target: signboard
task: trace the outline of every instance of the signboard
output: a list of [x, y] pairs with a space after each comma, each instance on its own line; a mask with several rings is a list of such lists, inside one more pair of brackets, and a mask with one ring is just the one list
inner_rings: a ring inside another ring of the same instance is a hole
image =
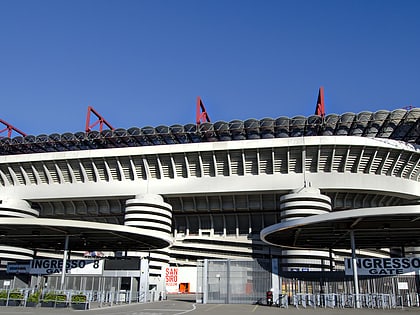
[[398, 282], [398, 289], [401, 290], [408, 290], [408, 282]]
[[164, 273], [166, 286], [166, 290], [168, 294], [179, 293], [196, 292], [197, 288], [197, 267], [168, 267], [164, 269]]
[[29, 264], [24, 264], [8, 263], [7, 266], [7, 270], [6, 268], [7, 273], [20, 274], [28, 274], [29, 272]]
[[74, 274], [81, 275], [99, 275], [103, 274], [104, 267], [104, 260], [100, 259], [102, 260], [79, 260], [81, 261], [85, 261], [86, 263], [78, 266], [76, 267], [71, 267], [70, 269], [66, 269], [68, 274], [76, 275]]
[[[420, 269], [420, 257], [414, 257], [412, 258], [356, 258], [357, 265], [357, 269], [358, 275], [374, 275], [376, 276], [381, 275], [386, 276], [391, 275], [395, 275], [408, 273], [416, 271]], [[351, 258], [345, 258], [345, 275], [353, 275], [353, 264]]]
[[173, 287], [173, 286], [177, 287], [178, 285], [178, 268], [176, 267], [167, 267], [166, 270], [166, 274], [165, 278], [166, 282], [166, 286]]
[[[50, 274], [61, 273], [63, 268], [63, 259], [35, 259], [25, 264], [7, 264], [7, 273], [25, 273], [41, 275], [46, 275]], [[66, 273], [71, 274], [102, 274], [103, 266], [103, 260], [68, 260], [66, 263]]]

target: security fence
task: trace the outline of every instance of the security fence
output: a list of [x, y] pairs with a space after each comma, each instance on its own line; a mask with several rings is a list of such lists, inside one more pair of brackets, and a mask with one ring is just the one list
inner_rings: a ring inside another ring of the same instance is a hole
[[105, 306], [110, 306], [122, 304], [139, 303], [158, 301], [159, 297], [156, 291], [150, 291], [146, 293], [133, 292], [124, 290], [117, 291], [113, 290], [109, 291], [96, 291], [92, 290], [88, 291], [60, 290], [62, 291], [48, 290], [44, 290], [32, 288], [24, 288], [20, 289], [0, 290], [0, 306], [50, 307], [55, 308], [71, 307], [77, 309], [84, 310], [89, 309], [92, 304], [100, 307]]
[[272, 275], [272, 260], [256, 259], [251, 261], [229, 260], [204, 260], [199, 262], [198, 269], [198, 283], [197, 302], [206, 303], [225, 303], [229, 304], [244, 303], [267, 304], [266, 295], [268, 290], [273, 292], [273, 305], [281, 307], [324, 307], [333, 308], [358, 307], [377, 308], [420, 307], [420, 283], [418, 274], [383, 276], [359, 276], [359, 295], [355, 293], [353, 277], [345, 275], [344, 271], [294, 271], [284, 272], [280, 271], [278, 275]]
[[337, 294], [333, 293], [327, 294], [313, 294], [297, 293], [290, 296], [284, 295], [277, 300], [274, 305], [287, 308], [290, 305], [299, 308], [356, 308], [357, 306], [365, 308], [389, 309], [393, 308], [416, 307], [420, 307], [420, 295], [416, 293], [398, 294], [381, 294], [377, 293], [367, 294]]
[[271, 273], [266, 271], [270, 269], [270, 261], [266, 260], [238, 261], [240, 260], [205, 260], [198, 263], [198, 276], [197, 280], [199, 293], [197, 297], [202, 303], [223, 303], [227, 304], [248, 303], [252, 303], [264, 296], [267, 290], [270, 289], [271, 277]]

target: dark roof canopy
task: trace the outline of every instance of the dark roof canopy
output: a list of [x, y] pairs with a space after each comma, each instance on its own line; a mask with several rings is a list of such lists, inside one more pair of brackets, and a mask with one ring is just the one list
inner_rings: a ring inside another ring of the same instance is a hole
[[172, 241], [171, 236], [155, 231], [152, 233], [148, 230], [140, 228], [121, 225], [93, 222], [89, 221], [36, 218], [5, 218], [0, 218], [0, 243], [4, 245], [20, 247], [31, 249], [43, 249], [62, 250], [64, 247], [65, 236], [69, 235], [69, 249], [82, 251], [101, 250], [117, 251], [130, 250], [146, 250], [163, 248], [171, 245]]
[[329, 136], [333, 135], [387, 138], [416, 144], [420, 144], [420, 108], [414, 108], [410, 110], [400, 109], [392, 111], [381, 110], [376, 112], [346, 113], [341, 115], [331, 114], [324, 117], [314, 115], [307, 117], [303, 116], [256, 119], [224, 121], [209, 123], [163, 126], [154, 127], [148, 126], [142, 128], [134, 127], [127, 129], [122, 128], [111, 130], [69, 133], [60, 134], [56, 133], [49, 135], [43, 134], [36, 136], [31, 135], [0, 139], [0, 155], [21, 154], [94, 149], [190, 143], [279, 138], [309, 136]]
[[332, 212], [327, 214], [316, 215], [300, 219], [295, 219], [276, 224], [266, 228], [261, 231], [261, 236], [263, 240], [271, 244], [287, 247], [305, 248], [340, 249], [347, 249], [351, 248], [350, 232], [354, 232], [356, 248], [376, 248], [411, 247], [420, 246], [420, 205], [410, 205], [412, 206], [367, 208]]

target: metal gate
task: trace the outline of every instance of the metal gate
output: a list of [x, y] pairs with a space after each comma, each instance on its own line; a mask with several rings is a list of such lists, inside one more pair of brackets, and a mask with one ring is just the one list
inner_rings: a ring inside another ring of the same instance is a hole
[[[278, 277], [272, 277], [271, 260], [265, 259], [256, 259], [254, 260], [204, 260], [199, 262], [198, 271], [197, 302], [229, 304], [240, 303], [265, 303], [266, 292], [276, 286], [280, 289], [278, 296], [274, 296], [274, 304], [283, 307], [290, 305], [298, 307], [358, 307], [379, 308], [420, 307], [420, 285], [419, 276], [414, 274], [389, 276], [359, 276], [359, 295], [355, 294], [353, 277], [345, 275], [344, 271], [290, 271], [286, 272], [280, 271]], [[278, 280], [278, 284], [272, 282]]]
[[265, 296], [266, 291], [271, 289], [271, 283], [270, 260], [260, 260], [208, 260], [200, 261], [198, 267], [198, 284], [199, 292], [197, 296], [198, 301], [204, 303], [219, 303], [226, 304], [253, 303]]

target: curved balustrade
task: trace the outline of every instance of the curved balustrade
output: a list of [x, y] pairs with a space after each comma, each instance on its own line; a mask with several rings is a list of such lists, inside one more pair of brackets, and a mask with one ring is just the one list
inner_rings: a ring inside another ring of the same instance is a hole
[[420, 108], [415, 108], [410, 110], [398, 109], [392, 111], [382, 110], [374, 112], [364, 111], [360, 113], [329, 114], [325, 117], [314, 115], [307, 117], [302, 116], [270, 118], [225, 121], [218, 121], [214, 123], [207, 122], [199, 124], [174, 125], [170, 126], [162, 125], [156, 127], [148, 126], [142, 128], [132, 127], [128, 129], [120, 128], [113, 130], [82, 132], [45, 135], [37, 135], [19, 136], [12, 138], [0, 138], [0, 155], [33, 153], [55, 151], [80, 150], [102, 148], [133, 146], [163, 145], [204, 142], [245, 140], [309, 136], [325, 136], [336, 135], [386, 138], [420, 144]]

